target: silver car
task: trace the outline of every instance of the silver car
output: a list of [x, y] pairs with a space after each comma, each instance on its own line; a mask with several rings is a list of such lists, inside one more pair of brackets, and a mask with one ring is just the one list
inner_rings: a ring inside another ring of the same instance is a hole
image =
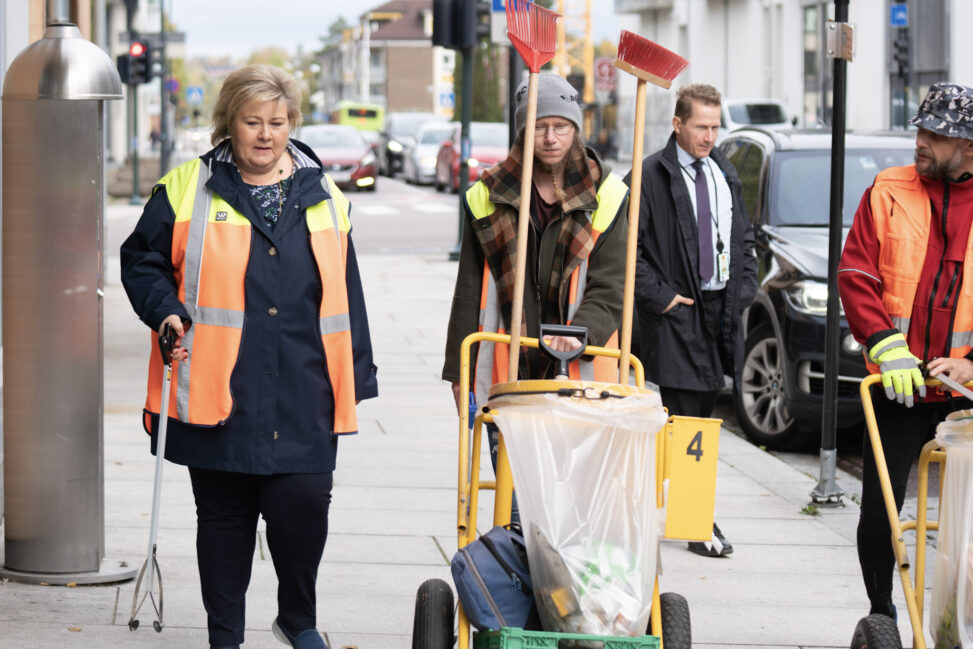
[[432, 184], [435, 179], [437, 156], [441, 145], [448, 140], [453, 129], [453, 125], [441, 123], [430, 123], [421, 127], [417, 133], [415, 143], [409, 145], [404, 152], [403, 157], [404, 162], [403, 173], [406, 181], [417, 184]]

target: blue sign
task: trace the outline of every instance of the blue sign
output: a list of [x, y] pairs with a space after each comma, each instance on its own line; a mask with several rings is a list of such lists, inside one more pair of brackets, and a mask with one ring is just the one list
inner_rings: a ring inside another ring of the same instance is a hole
[[453, 109], [455, 106], [455, 99], [454, 92], [450, 91], [451, 92], [444, 92], [440, 93], [439, 102], [440, 107], [448, 109]]
[[504, 0], [492, 0], [492, 12], [504, 12], [505, 10]]
[[909, 19], [908, 4], [892, 4], [890, 7], [890, 27], [908, 27]]
[[189, 105], [198, 105], [203, 103], [203, 88], [199, 86], [190, 86], [186, 88], [186, 100]]

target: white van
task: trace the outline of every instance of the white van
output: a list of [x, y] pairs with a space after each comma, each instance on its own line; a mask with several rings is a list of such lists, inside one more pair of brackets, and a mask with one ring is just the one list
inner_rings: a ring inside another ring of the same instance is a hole
[[796, 125], [797, 119], [789, 117], [786, 107], [781, 101], [774, 99], [723, 99], [722, 104], [721, 127], [721, 134], [726, 134], [745, 125], [758, 125], [769, 128], [781, 128]]

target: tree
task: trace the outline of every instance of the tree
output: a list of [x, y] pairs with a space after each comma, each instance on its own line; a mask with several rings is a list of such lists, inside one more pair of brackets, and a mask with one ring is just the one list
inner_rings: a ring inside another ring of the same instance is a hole
[[[473, 51], [473, 88], [472, 121], [501, 122], [505, 119], [501, 94], [502, 78], [506, 70], [503, 48], [493, 44], [482, 42]], [[462, 115], [462, 103], [465, 99], [462, 94], [463, 78], [462, 51], [458, 51], [454, 77], [454, 94], [456, 101], [453, 118], [459, 120]]]
[[290, 55], [287, 50], [279, 47], [270, 46], [251, 52], [247, 61], [248, 64], [270, 64], [290, 71], [293, 70], [293, 66]]

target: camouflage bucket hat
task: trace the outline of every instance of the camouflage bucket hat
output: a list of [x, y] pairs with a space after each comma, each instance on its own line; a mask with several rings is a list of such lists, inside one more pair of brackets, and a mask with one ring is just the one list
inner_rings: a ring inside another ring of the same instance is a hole
[[940, 82], [932, 85], [918, 109], [917, 113], [909, 122], [914, 125], [946, 136], [973, 140], [973, 88], [961, 85]]

